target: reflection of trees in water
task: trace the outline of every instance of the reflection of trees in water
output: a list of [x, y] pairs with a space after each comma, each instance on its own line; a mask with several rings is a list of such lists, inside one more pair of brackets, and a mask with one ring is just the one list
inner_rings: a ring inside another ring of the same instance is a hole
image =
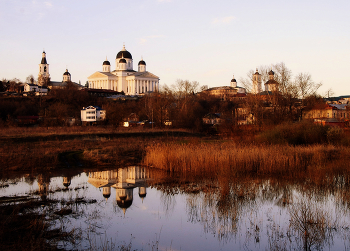
[[[259, 245], [261, 238], [265, 238], [268, 250], [305, 250], [322, 249], [328, 246], [332, 247], [335, 236], [349, 242], [350, 226], [349, 222], [350, 212], [350, 180], [347, 175], [319, 174], [309, 174], [299, 175], [295, 179], [288, 177], [284, 180], [279, 177], [262, 177], [246, 175], [236, 176], [222, 175], [207, 177], [195, 178], [187, 174], [180, 177], [173, 174], [165, 178], [160, 176], [154, 186], [163, 192], [162, 199], [166, 213], [173, 212], [175, 204], [173, 194], [184, 193], [186, 197], [186, 211], [189, 222], [203, 225], [204, 231], [217, 237], [221, 241], [225, 243], [235, 238], [244, 238], [240, 240], [247, 249]], [[271, 211], [266, 210], [266, 206], [271, 207]]]
[[162, 193], [160, 197], [160, 201], [162, 202], [163, 210], [165, 211], [165, 215], [166, 217], [170, 216], [173, 211], [174, 211], [176, 204], [176, 200], [174, 196], [170, 194], [166, 193]]
[[325, 246], [331, 246], [333, 243], [333, 238], [335, 234], [346, 229], [345, 223], [340, 221], [339, 213], [334, 214], [333, 209], [328, 208], [325, 204], [316, 202], [307, 197], [302, 197], [292, 205], [289, 207], [291, 233], [300, 247], [303, 247], [304, 250], [321, 249]]

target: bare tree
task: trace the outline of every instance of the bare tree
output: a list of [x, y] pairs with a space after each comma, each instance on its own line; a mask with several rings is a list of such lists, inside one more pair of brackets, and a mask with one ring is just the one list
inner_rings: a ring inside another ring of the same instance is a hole
[[6, 86], [7, 91], [14, 92], [20, 92], [21, 90], [21, 86], [22, 82], [19, 79], [15, 78], [9, 81], [7, 81]]
[[51, 81], [49, 77], [45, 77], [41, 76], [38, 78], [38, 85], [42, 85], [41, 86], [47, 87]]
[[317, 90], [321, 87], [322, 84], [313, 82], [313, 81], [310, 74], [308, 73], [300, 73], [295, 77], [295, 81], [294, 84], [298, 90], [298, 95], [302, 100], [306, 97], [311, 95], [315, 95]]
[[[310, 74], [306, 73], [300, 73], [293, 78], [292, 71], [286, 67], [285, 63], [281, 62], [270, 66], [260, 66], [257, 70], [261, 76], [262, 84], [266, 83], [270, 78], [269, 74], [272, 69], [274, 80], [278, 82], [278, 92], [267, 95], [252, 95], [246, 102], [247, 107], [249, 107], [254, 115], [257, 119], [262, 118], [269, 120], [276, 124], [286, 120], [293, 120], [300, 119], [303, 107], [304, 107], [303, 102], [305, 98], [315, 95], [322, 83], [315, 83], [312, 79]], [[247, 89], [248, 93], [252, 88], [254, 70], [249, 70], [247, 78], [241, 80], [243, 84]], [[264, 106], [263, 110], [257, 109], [257, 106], [261, 105], [260, 100], [264, 100]], [[299, 99], [301, 99], [301, 106], [299, 100]], [[258, 114], [264, 115], [262, 117]]]
[[34, 84], [35, 80], [34, 76], [32, 74], [30, 75], [26, 78], [26, 83]]
[[292, 82], [292, 73], [290, 69], [286, 67], [285, 63], [283, 61], [272, 66], [272, 69], [274, 72], [275, 73], [274, 78], [279, 84], [279, 91], [283, 94], [290, 94], [290, 91], [293, 91]]
[[328, 98], [334, 95], [334, 90], [333, 92], [332, 88], [329, 89], [324, 93], [320, 96], [323, 96], [321, 97]]
[[193, 81], [191, 82], [188, 80], [184, 80], [178, 79], [175, 84], [174, 84], [171, 86], [176, 95], [180, 98], [184, 97], [188, 95], [196, 93], [200, 90], [200, 86], [198, 82], [197, 81]]

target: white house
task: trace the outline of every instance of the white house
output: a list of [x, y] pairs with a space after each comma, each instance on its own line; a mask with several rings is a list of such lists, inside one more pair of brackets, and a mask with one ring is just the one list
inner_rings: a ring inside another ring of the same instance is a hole
[[81, 111], [81, 121], [84, 122], [95, 122], [102, 121], [106, 119], [106, 111], [96, 106], [87, 106], [89, 107], [84, 107]]
[[115, 70], [111, 71], [111, 64], [107, 59], [103, 62], [102, 67], [102, 71], [98, 71], [88, 77], [89, 88], [94, 89], [100, 89], [111, 90], [121, 92], [123, 91], [126, 95], [144, 95], [145, 93], [154, 92], [159, 90], [159, 77], [147, 71], [146, 70], [146, 65], [145, 60], [141, 59], [138, 64], [138, 69], [136, 72], [133, 68], [133, 61], [131, 53], [126, 50], [124, 45], [122, 50], [117, 54], [115, 61], [116, 66]]
[[28, 84], [28, 83], [24, 85], [24, 94], [33, 93], [38, 96], [39, 95], [47, 95], [48, 91], [48, 88], [34, 84]]

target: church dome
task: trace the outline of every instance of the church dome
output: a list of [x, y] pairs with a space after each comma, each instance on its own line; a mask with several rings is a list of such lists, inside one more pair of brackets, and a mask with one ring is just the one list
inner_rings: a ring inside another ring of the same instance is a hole
[[138, 65], [146, 65], [145, 61], [144, 60], [140, 60], [142, 61], [139, 61]]
[[146, 197], [146, 193], [139, 193], [139, 197], [141, 198], [145, 198]]
[[236, 79], [231, 79], [231, 82], [237, 82]]
[[123, 58], [122, 57], [119, 61], [119, 63], [126, 63], [126, 60]]
[[110, 194], [103, 194], [103, 197], [107, 199], [110, 197]]
[[63, 184], [67, 189], [71, 183], [69, 182], [64, 182]]
[[116, 57], [116, 59], [121, 58], [125, 58], [132, 59], [132, 57], [131, 53], [126, 50], [124, 45], [123, 48], [120, 52], [119, 51]]
[[117, 200], [117, 204], [120, 208], [125, 209], [129, 208], [131, 206], [133, 201], [131, 200]]
[[275, 73], [271, 70], [268, 74], [270, 75], [274, 75]]
[[103, 62], [103, 65], [110, 65], [110, 62], [107, 60]]
[[69, 75], [70, 76], [71, 75], [66, 68], [66, 72], [62, 75]]

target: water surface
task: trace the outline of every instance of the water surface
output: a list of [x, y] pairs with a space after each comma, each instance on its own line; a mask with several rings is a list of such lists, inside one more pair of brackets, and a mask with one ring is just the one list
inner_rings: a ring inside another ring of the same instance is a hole
[[349, 186], [345, 177], [333, 177], [328, 186], [313, 184], [303, 181], [283, 181], [273, 178], [240, 177], [235, 179], [223, 179], [219, 177], [185, 178], [137, 166], [131, 166], [112, 170], [80, 173], [76, 175], [61, 176], [42, 174], [32, 177], [26, 175], [13, 179], [1, 181], [0, 195], [12, 197], [28, 195], [32, 198], [43, 201], [59, 201], [49, 206], [45, 204], [38, 210], [44, 213], [65, 209], [72, 209], [71, 213], [50, 219], [58, 226], [66, 231], [74, 230], [75, 241], [59, 241], [59, 247], [67, 249], [77, 249], [82, 250], [107, 248], [111, 249], [152, 250], [323, 250], [350, 250]]

